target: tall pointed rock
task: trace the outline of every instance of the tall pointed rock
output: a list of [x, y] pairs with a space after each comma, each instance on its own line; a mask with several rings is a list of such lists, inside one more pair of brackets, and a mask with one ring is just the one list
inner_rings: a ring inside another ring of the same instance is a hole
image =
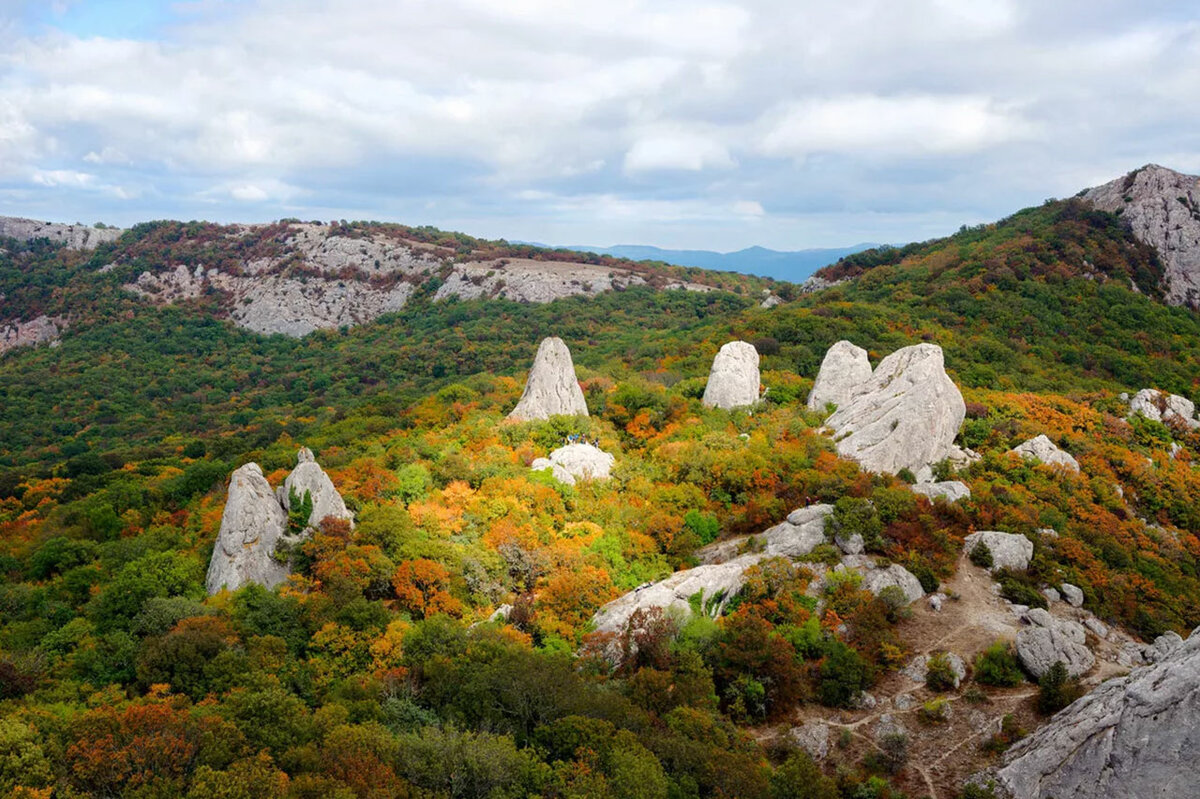
[[866, 350], [846, 340], [841, 340], [832, 345], [825, 355], [807, 402], [809, 410], [822, 411], [831, 403], [840, 408], [848, 403], [852, 396], [870, 379], [872, 371]]
[[324, 518], [332, 517], [353, 522], [353, 515], [347, 508], [342, 498], [329, 477], [316, 462], [312, 452], [305, 446], [298, 451], [296, 466], [286, 479], [279, 491], [278, 498], [285, 511], [291, 511], [291, 498], [293, 494], [302, 501], [306, 492], [311, 496], [312, 509], [307, 522], [309, 527], [316, 528]]
[[752, 406], [758, 402], [760, 388], [759, 355], [753, 345], [743, 341], [731, 341], [722, 346], [714, 359], [702, 401], [705, 406], [727, 409]]
[[543, 420], [555, 415], [588, 416], [587, 405], [576, 376], [570, 351], [561, 338], [549, 337], [541, 341], [522, 396], [508, 418], [517, 421]]
[[286, 531], [287, 517], [258, 464], [248, 463], [236, 470], [231, 477], [226, 504], [206, 579], [207, 590], [211, 595], [225, 588], [235, 590], [245, 584], [255, 582], [270, 588], [284, 581], [290, 572], [288, 566], [273, 557], [277, 543]]

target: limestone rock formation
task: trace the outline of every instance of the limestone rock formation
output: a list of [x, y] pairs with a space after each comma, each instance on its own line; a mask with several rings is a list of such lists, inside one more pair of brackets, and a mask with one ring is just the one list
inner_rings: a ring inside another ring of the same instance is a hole
[[614, 456], [592, 445], [579, 443], [573, 443], [555, 450], [546, 458], [539, 458], [533, 461], [530, 468], [536, 470], [551, 469], [555, 478], [568, 485], [575, 485], [577, 480], [590, 479], [602, 480], [609, 479], [615, 460]]
[[54, 345], [59, 339], [61, 330], [67, 328], [66, 320], [61, 317], [52, 317], [41, 315], [27, 321], [16, 320], [0, 326], [0, 354], [20, 347], [47, 344]]
[[0, 237], [9, 237], [24, 241], [29, 241], [44, 238], [72, 249], [93, 249], [102, 243], [114, 241], [124, 233], [123, 229], [111, 227], [99, 228], [83, 225], [61, 224], [14, 217], [0, 217]]
[[523, 394], [514, 410], [508, 415], [509, 419], [519, 421], [544, 420], [554, 415], [588, 416], [586, 401], [578, 382], [569, 349], [562, 339], [555, 337], [547, 337], [540, 343], [533, 365], [529, 373]]
[[353, 522], [353, 515], [346, 507], [344, 501], [328, 476], [316, 462], [311, 451], [305, 446], [298, 451], [297, 464], [278, 491], [278, 500], [286, 512], [291, 510], [290, 496], [294, 493], [298, 499], [303, 500], [305, 493], [309, 493], [312, 503], [312, 510], [308, 519], [308, 525], [316, 529], [324, 518], [332, 517]]
[[985, 544], [991, 552], [993, 564], [990, 570], [994, 571], [1003, 568], [1019, 571], [1027, 569], [1034, 552], [1034, 543], [1023, 535], [992, 531], [979, 531], [969, 535], [964, 539], [965, 549], [970, 554], [979, 543]]
[[1084, 600], [1084, 595], [1082, 590], [1073, 584], [1063, 583], [1060, 587], [1061, 592], [1066, 601], [1073, 607], [1077, 608], [1082, 607]]
[[822, 760], [828, 755], [830, 731], [828, 725], [824, 722], [816, 719], [806, 721], [799, 726], [791, 728], [787, 734], [787, 741], [805, 752], [816, 761]]
[[273, 557], [277, 543], [286, 531], [287, 515], [271, 488], [257, 463], [249, 463], [235, 470], [230, 480], [228, 495], [206, 580], [207, 591], [211, 594], [225, 588], [234, 590], [251, 581], [271, 588], [285, 580], [289, 572], [288, 566]]
[[858, 390], [866, 384], [872, 373], [867, 351], [845, 340], [841, 340], [832, 345], [824, 357], [807, 402], [809, 410], [822, 411], [831, 403], [841, 409]]
[[702, 401], [705, 406], [727, 409], [752, 406], [758, 402], [760, 388], [759, 355], [753, 345], [743, 341], [731, 341], [722, 346], [714, 359]]
[[1148, 419], [1189, 429], [1200, 429], [1200, 422], [1195, 417], [1195, 404], [1183, 396], [1163, 392], [1153, 389], [1141, 389], [1130, 400], [1130, 414], [1140, 414]]
[[1006, 752], [1004, 764], [992, 775], [1002, 790], [1019, 799], [1114, 799], [1118, 797], [1181, 797], [1194, 795], [1200, 782], [1200, 635], [1195, 633], [1157, 664], [1135, 669], [1128, 676], [1110, 679], [1053, 717], [1050, 722]]
[[1061, 466], [1077, 473], [1079, 472], [1079, 463], [1075, 458], [1055, 445], [1047, 436], [1041, 434], [1013, 448], [1010, 453], [1016, 454], [1026, 460], [1036, 460], [1044, 464]]
[[898, 350], [885, 358], [858, 391], [826, 421], [835, 434], [839, 454], [858, 461], [867, 471], [895, 473], [906, 467], [914, 472], [946, 458], [955, 452], [953, 441], [965, 416], [965, 403], [958, 389], [945, 373], [942, 349], [935, 345], [923, 343]]
[[1172, 630], [1156, 638], [1154, 642], [1143, 649], [1143, 656], [1146, 661], [1152, 663], [1159, 662], [1165, 659], [1180, 646], [1184, 643], [1180, 635]]
[[1024, 613], [1022, 619], [1028, 626], [1019, 631], [1016, 638], [1016, 650], [1022, 665], [1035, 677], [1040, 678], [1058, 661], [1062, 661], [1071, 677], [1077, 677], [1088, 671], [1095, 663], [1095, 658], [1086, 644], [1086, 633], [1084, 627], [1076, 622], [1055, 617], [1043, 608], [1033, 608]]
[[1157, 165], [1150, 164], [1127, 175], [1085, 192], [1082, 198], [1098, 209], [1121, 214], [1121, 219], [1129, 224], [1135, 237], [1156, 250], [1164, 266], [1165, 300], [1171, 304], [1200, 308], [1200, 178], [1179, 173]]
[[932, 500], [937, 499], [943, 499], [947, 502], [954, 502], [971, 497], [971, 490], [966, 484], [959, 481], [943, 481], [938, 482], [916, 483], [911, 486], [911, 490], [915, 493], [921, 494]]
[[816, 504], [792, 511], [785, 521], [770, 528], [757, 536], [736, 538], [711, 544], [695, 553], [702, 563], [719, 563], [734, 559], [740, 551], [747, 549], [752, 537], [755, 541], [755, 550], [765, 556], [784, 556], [799, 559], [813, 550], [816, 546], [825, 542], [825, 523], [834, 506], [826, 504]]
[[893, 586], [900, 588], [907, 602], [912, 603], [925, 595], [919, 579], [906, 569], [898, 564], [892, 564], [886, 568], [880, 569], [868, 570], [864, 576], [863, 588], [878, 596], [884, 589]]

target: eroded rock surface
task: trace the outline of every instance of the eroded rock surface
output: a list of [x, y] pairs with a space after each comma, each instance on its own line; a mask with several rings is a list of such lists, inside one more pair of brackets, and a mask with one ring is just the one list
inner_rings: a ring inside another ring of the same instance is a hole
[[257, 463], [249, 463], [234, 471], [231, 477], [220, 529], [206, 578], [206, 586], [210, 595], [224, 588], [234, 590], [248, 583], [257, 583], [270, 588], [284, 581], [289, 573], [288, 565], [273, 558], [277, 544], [286, 531], [287, 515]]
[[840, 408], [846, 404], [857, 391], [864, 386], [871, 377], [872, 371], [866, 350], [842, 339], [831, 346], [824, 357], [807, 402], [808, 409], [822, 412], [830, 403]]
[[1183, 396], [1163, 392], [1153, 389], [1141, 389], [1130, 400], [1130, 414], [1140, 414], [1148, 419], [1189, 429], [1200, 428], [1200, 422], [1195, 417], [1195, 404]]
[[1070, 676], [1077, 677], [1087, 672], [1095, 663], [1095, 657], [1086, 644], [1086, 632], [1084, 627], [1076, 622], [1056, 617], [1041, 608], [1034, 608], [1025, 612], [1022, 619], [1028, 626], [1019, 631], [1016, 638], [1016, 650], [1022, 665], [1037, 678], [1044, 676], [1057, 661], [1062, 661]]
[[742, 552], [751, 548], [752, 542], [754, 551], [767, 556], [782, 556], [798, 558], [808, 554], [812, 549], [826, 541], [825, 527], [826, 519], [833, 511], [833, 505], [817, 504], [798, 509], [790, 513], [786, 520], [755, 536], [741, 537], [718, 542], [701, 549], [696, 554], [702, 563], [719, 563], [733, 559]]
[[906, 468], [914, 472], [949, 457], [956, 452], [953, 442], [965, 416], [965, 403], [958, 389], [945, 373], [941, 347], [924, 343], [899, 349], [885, 358], [858, 391], [828, 419], [827, 424], [834, 431], [838, 454], [857, 461], [868, 471], [894, 473]]
[[751, 344], [743, 341], [732, 341], [722, 346], [714, 359], [702, 401], [705, 406], [729, 409], [752, 406], [758, 402], [760, 389], [759, 354]]
[[285, 511], [290, 511], [292, 494], [302, 501], [306, 492], [311, 496], [312, 510], [308, 519], [309, 527], [318, 528], [321, 521], [328, 517], [353, 521], [353, 515], [347, 508], [341, 496], [328, 476], [315, 460], [311, 451], [306, 447], [299, 449], [296, 466], [286, 479], [278, 494], [278, 498]]
[[902, 566], [898, 564], [892, 564], [886, 568], [869, 570], [865, 573], [863, 583], [864, 588], [877, 596], [885, 589], [891, 586], [899, 587], [908, 603], [914, 602], [924, 596], [924, 591], [918, 578]]
[[1157, 251], [1164, 267], [1165, 300], [1171, 304], [1200, 308], [1200, 178], [1152, 164], [1084, 193], [1083, 199], [1102, 210], [1121, 214], [1121, 219], [1130, 225], [1134, 236]]
[[588, 416], [588, 411], [585, 398], [578, 382], [569, 349], [561, 338], [550, 337], [541, 341], [522, 396], [508, 418], [516, 421], [543, 420], [555, 415]]
[[0, 354], [20, 347], [52, 344], [58, 341], [62, 330], [68, 326], [63, 318], [41, 315], [27, 321], [16, 320], [0, 326]]
[[61, 224], [14, 217], [0, 217], [0, 237], [7, 237], [27, 241], [44, 238], [72, 249], [93, 249], [102, 243], [114, 241], [124, 233], [123, 229], [109, 227], [105, 228], [97, 228], [85, 225]]
[[1053, 717], [1050, 722], [1006, 752], [1004, 765], [993, 775], [1000, 786], [1012, 796], [1027, 799], [1113, 799], [1117, 797], [1181, 797], [1194, 795], [1200, 780], [1200, 635], [1194, 633], [1155, 665], [1135, 669], [1129, 675], [1107, 681]]
[[941, 481], [939, 482], [918, 483], [911, 485], [911, 490], [915, 493], [921, 494], [932, 500], [941, 498], [947, 502], [954, 502], [972, 497], [970, 489], [966, 484], [959, 481]]
[[1019, 571], [1027, 569], [1034, 552], [1034, 543], [1023, 535], [992, 531], [979, 531], [969, 535], [964, 539], [965, 549], [968, 553], [972, 552], [979, 543], [985, 544], [991, 552], [993, 564], [989, 570], [993, 571], [1003, 568]]
[[539, 458], [533, 461], [530, 468], [536, 470], [551, 469], [555, 478], [568, 485], [575, 485], [577, 480], [593, 479], [600, 480], [609, 479], [615, 460], [614, 456], [592, 445], [576, 443], [556, 449], [546, 458]]
[[595, 629], [603, 633], [623, 634], [632, 615], [639, 610], [657, 608], [676, 613], [685, 618], [692, 612], [688, 600], [699, 593], [701, 611], [711, 615], [719, 615], [727, 603], [743, 587], [745, 570], [762, 559], [763, 555], [746, 555], [724, 563], [707, 564], [678, 572], [661, 581], [642, 586], [603, 606], [593, 618]]
[[1080, 468], [1077, 460], [1072, 456], [1057, 446], [1043, 433], [1013, 448], [1011, 452], [1026, 460], [1033, 461], [1039, 461], [1044, 464], [1061, 466], [1078, 474]]

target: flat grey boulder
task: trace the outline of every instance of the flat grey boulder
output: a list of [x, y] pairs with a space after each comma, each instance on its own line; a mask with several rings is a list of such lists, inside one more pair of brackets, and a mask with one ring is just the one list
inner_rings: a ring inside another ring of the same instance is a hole
[[1009, 749], [1000, 768], [990, 775], [1007, 794], [1022, 799], [1114, 799], [1121, 797], [1194, 797], [1200, 782], [1200, 636], [1195, 633], [1157, 664], [1136, 669], [1126, 676], [1110, 679], [1054, 716], [1051, 721]]
[[1076, 473], [1080, 470], [1079, 464], [1075, 458], [1057, 446], [1046, 435], [1042, 434], [1019, 445], [1009, 452], [1029, 461], [1038, 461], [1044, 464], [1061, 466]]
[[824, 357], [807, 402], [809, 410], [822, 411], [830, 404], [840, 408], [870, 379], [872, 371], [866, 350], [842, 339], [831, 346]]
[[523, 393], [518, 403], [507, 418], [517, 421], [544, 420], [554, 415], [589, 416], [586, 402], [576, 376], [570, 351], [561, 338], [549, 337], [541, 341]]
[[923, 597], [925, 593], [919, 580], [910, 572], [898, 564], [893, 564], [884, 569], [866, 570], [863, 581], [863, 587], [877, 596], [885, 589], [891, 586], [897, 586], [902, 592], [907, 602], [911, 603]]
[[715, 356], [702, 400], [703, 406], [729, 409], [752, 406], [758, 402], [760, 386], [759, 355], [752, 344], [742, 341], [732, 341], [723, 345]]
[[284, 581], [289, 573], [288, 565], [273, 558], [277, 543], [286, 532], [287, 516], [257, 463], [248, 463], [234, 471], [230, 479], [227, 499], [206, 579], [207, 590], [211, 595], [225, 588], [235, 590], [248, 583], [257, 583], [270, 588]]
[[1063, 583], [1060, 587], [1061, 592], [1065, 600], [1072, 606], [1077, 608], [1082, 607], [1084, 600], [1084, 595], [1082, 590], [1073, 584]]
[[1058, 618], [1041, 608], [1033, 608], [1024, 613], [1022, 620], [1028, 625], [1019, 631], [1016, 638], [1016, 652], [1023, 666], [1038, 679], [1044, 676], [1056, 662], [1061, 661], [1071, 677], [1078, 677], [1090, 670], [1095, 663], [1095, 658], [1086, 644], [1086, 632], [1083, 626], [1073, 621]]
[[989, 570], [993, 571], [1003, 568], [1019, 571], [1027, 569], [1034, 552], [1034, 543], [1023, 535], [992, 531], [978, 531], [967, 536], [964, 540], [966, 552], [970, 553], [981, 543], [985, 544], [991, 552], [993, 564]]
[[721, 563], [732, 559], [749, 549], [767, 556], [783, 556], [793, 558], [801, 558], [826, 541], [825, 530], [826, 519], [833, 512], [833, 505], [817, 504], [792, 511], [786, 520], [755, 536], [745, 536], [714, 543], [697, 551], [697, 556], [702, 563]]
[[951, 456], [956, 451], [953, 442], [965, 416], [965, 404], [959, 390], [945, 373], [943, 353], [939, 346], [923, 343], [898, 350], [885, 357], [861, 388], [826, 421], [833, 432], [839, 454], [857, 461], [866, 471], [895, 473], [905, 468], [915, 472]]
[[799, 726], [791, 728], [787, 734], [788, 742], [807, 753], [814, 760], [818, 761], [822, 760], [828, 755], [830, 731], [827, 724], [819, 720], [808, 720]]
[[297, 465], [285, 480], [278, 492], [278, 498], [285, 511], [291, 511], [291, 496], [293, 492], [301, 501], [307, 491], [312, 501], [312, 510], [306, 522], [310, 528], [318, 528], [321, 521], [328, 517], [347, 520], [353, 523], [353, 515], [347, 508], [341, 496], [328, 476], [316, 462], [312, 453], [307, 447], [302, 447], [297, 454]]
[[1166, 424], [1172, 424], [1190, 429], [1200, 428], [1200, 421], [1196, 420], [1194, 403], [1182, 396], [1163, 392], [1153, 389], [1142, 389], [1130, 399], [1130, 414], [1140, 414], [1148, 419]]
[[533, 461], [530, 468], [535, 471], [551, 469], [553, 476], [561, 482], [570, 485], [575, 485], [577, 480], [602, 480], [609, 479], [615, 460], [614, 456], [594, 446], [588, 444], [574, 443], [554, 450], [547, 458], [538, 458]]
[[959, 481], [941, 481], [937, 482], [917, 483], [911, 486], [912, 491], [927, 497], [931, 500], [940, 499], [950, 503], [970, 498], [971, 494], [970, 488], [966, 484]]

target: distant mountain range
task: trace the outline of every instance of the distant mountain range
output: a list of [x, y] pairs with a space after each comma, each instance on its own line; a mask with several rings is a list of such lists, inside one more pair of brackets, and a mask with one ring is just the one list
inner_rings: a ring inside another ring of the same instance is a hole
[[821, 267], [834, 263], [841, 257], [878, 246], [868, 242], [841, 248], [818, 248], [793, 251], [779, 251], [757, 246], [727, 253], [703, 250], [674, 250], [642, 245], [618, 245], [607, 247], [568, 245], [566, 249], [628, 258], [634, 260], [655, 260], [679, 266], [690, 266], [722, 271], [733, 271], [801, 283]]

